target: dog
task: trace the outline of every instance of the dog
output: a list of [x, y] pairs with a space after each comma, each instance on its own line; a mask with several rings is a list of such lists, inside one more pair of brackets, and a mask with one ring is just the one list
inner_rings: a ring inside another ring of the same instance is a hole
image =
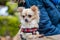
[[[19, 26], [21, 26], [17, 34], [15, 35], [17, 36], [14, 36], [13, 40], [59, 40], [59, 35], [53, 36], [55, 35], [51, 36], [45, 36], [38, 33], [40, 32], [37, 31], [39, 27], [38, 22], [39, 24], [40, 19], [39, 14], [40, 13], [38, 7], [34, 5], [32, 7], [28, 8], [20, 7], [18, 8], [19, 16], [20, 19], [19, 19], [21, 23], [21, 25]], [[42, 36], [43, 36], [42, 38], [38, 38]]]
[[[33, 5], [32, 7], [28, 8], [20, 7], [17, 9], [19, 13], [19, 17], [21, 24], [21, 26], [19, 31], [16, 36], [20, 36], [21, 39], [18, 38], [20, 37], [16, 37], [16, 39], [14, 40], [18, 39], [16, 40], [22, 40], [20, 39], [26, 40], [30, 39], [31, 38], [36, 37], [34, 38], [38, 37], [39, 33], [38, 31], [39, 25], [38, 24], [40, 20], [39, 13], [40, 13], [39, 10], [37, 6]], [[36, 34], [38, 36], [35, 36]], [[33, 34], [34, 36], [32, 36]], [[29, 39], [27, 39], [27, 38], [28, 38]]]

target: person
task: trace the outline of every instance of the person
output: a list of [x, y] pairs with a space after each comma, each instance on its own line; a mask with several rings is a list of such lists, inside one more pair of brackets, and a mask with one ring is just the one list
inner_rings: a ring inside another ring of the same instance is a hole
[[[38, 30], [40, 34], [45, 34], [43, 35], [48, 36], [60, 34], [60, 16], [59, 3], [56, 3], [56, 0], [29, 0], [25, 0], [24, 6], [23, 4], [21, 5], [19, 4], [18, 6], [22, 6], [22, 5], [26, 8], [28, 8], [32, 6], [32, 5], [36, 5], [39, 9], [40, 13], [41, 11], [40, 16], [39, 29], [40, 30]], [[60, 0], [57, 0], [58, 1]], [[58, 6], [58, 7], [57, 8], [57, 6]]]

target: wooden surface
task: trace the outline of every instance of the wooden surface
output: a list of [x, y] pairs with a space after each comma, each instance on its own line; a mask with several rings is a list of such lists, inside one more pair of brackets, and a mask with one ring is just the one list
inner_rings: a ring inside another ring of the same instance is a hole
[[[60, 35], [55, 35], [53, 36], [46, 36], [41, 38], [29, 39], [27, 40], [60, 40]], [[6, 38], [4, 37], [2, 37], [1, 40], [6, 40]], [[20, 39], [19, 38], [19, 40], [20, 40]]]
[[53, 36], [46, 36], [42, 38], [39, 38], [39, 40], [60, 40], [60, 35], [55, 35]]

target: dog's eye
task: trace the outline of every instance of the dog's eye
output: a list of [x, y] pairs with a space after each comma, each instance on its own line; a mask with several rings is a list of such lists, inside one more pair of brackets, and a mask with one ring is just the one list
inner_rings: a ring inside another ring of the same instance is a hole
[[28, 15], [29, 18], [33, 16], [32, 15]]
[[24, 18], [26, 16], [23, 15], [22, 17]]

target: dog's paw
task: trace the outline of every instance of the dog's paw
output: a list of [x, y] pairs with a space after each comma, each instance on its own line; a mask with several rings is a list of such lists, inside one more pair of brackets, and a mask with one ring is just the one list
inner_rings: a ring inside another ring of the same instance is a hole
[[32, 39], [33, 37], [33, 35], [29, 35], [28, 38], [28, 39]]

